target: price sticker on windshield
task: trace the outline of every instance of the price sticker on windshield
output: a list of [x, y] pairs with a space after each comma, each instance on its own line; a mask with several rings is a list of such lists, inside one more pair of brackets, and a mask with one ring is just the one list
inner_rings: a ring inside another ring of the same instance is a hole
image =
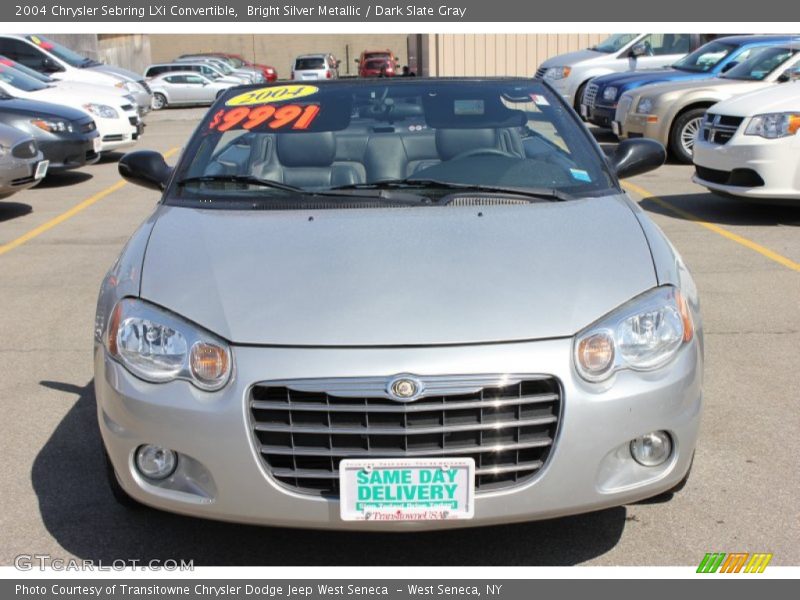
[[320, 106], [316, 104], [311, 104], [303, 106], [294, 104], [279, 106], [271, 104], [267, 104], [254, 107], [241, 106], [230, 109], [221, 109], [215, 113], [209, 125], [209, 129], [222, 132], [234, 129], [252, 130], [260, 127], [273, 130], [290, 129], [302, 131], [308, 129], [320, 112]]

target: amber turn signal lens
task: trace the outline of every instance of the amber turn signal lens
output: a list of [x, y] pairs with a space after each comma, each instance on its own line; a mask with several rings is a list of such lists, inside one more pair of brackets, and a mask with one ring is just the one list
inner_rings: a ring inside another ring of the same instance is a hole
[[193, 375], [199, 380], [206, 383], [216, 383], [227, 376], [229, 367], [229, 358], [225, 349], [216, 345], [204, 342], [198, 342], [191, 348], [190, 359], [190, 364]]
[[688, 342], [692, 340], [694, 331], [694, 327], [692, 317], [686, 301], [682, 294], [678, 291], [676, 291], [676, 299], [683, 325], [683, 341]]
[[584, 370], [593, 375], [598, 375], [604, 372], [612, 365], [614, 357], [614, 344], [612, 339], [607, 333], [598, 333], [581, 340], [578, 346], [578, 358]]
[[109, 353], [113, 356], [119, 356], [117, 338], [120, 324], [122, 309], [122, 303], [118, 302], [114, 308], [110, 317], [107, 332], [107, 348]]

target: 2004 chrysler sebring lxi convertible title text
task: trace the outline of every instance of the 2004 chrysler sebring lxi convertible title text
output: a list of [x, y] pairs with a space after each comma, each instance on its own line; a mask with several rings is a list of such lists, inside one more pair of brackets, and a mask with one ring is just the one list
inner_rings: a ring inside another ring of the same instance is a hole
[[701, 411], [702, 331], [694, 282], [669, 241], [620, 188], [618, 179], [661, 166], [665, 149], [654, 140], [625, 140], [608, 160], [569, 107], [543, 83], [520, 79], [400, 79], [239, 88], [224, 93], [199, 125], [174, 170], [155, 152], [131, 152], [119, 162], [124, 178], [163, 191], [161, 204], [133, 236], [102, 284], [96, 320], [95, 382], [100, 427], [108, 457], [110, 483], [118, 501], [209, 518], [272, 525], [366, 529], [454, 527], [549, 518], [628, 503], [681, 488], [690, 470]]

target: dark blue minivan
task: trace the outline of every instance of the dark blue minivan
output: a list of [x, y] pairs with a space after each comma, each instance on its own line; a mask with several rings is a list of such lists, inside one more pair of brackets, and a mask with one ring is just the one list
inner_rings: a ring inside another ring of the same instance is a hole
[[768, 46], [800, 42], [800, 37], [781, 35], [740, 35], [719, 38], [706, 44], [667, 68], [646, 70], [609, 74], [592, 79], [585, 89], [580, 108], [582, 117], [593, 124], [605, 128], [610, 128], [615, 115], [618, 99], [626, 91], [650, 84], [677, 81], [685, 81], [709, 78], [722, 74], [749, 57], [753, 50]]

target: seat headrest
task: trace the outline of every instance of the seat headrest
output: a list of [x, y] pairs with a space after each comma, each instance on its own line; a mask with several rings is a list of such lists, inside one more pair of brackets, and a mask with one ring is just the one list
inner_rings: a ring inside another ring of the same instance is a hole
[[336, 150], [336, 141], [332, 132], [323, 132], [319, 133], [293, 133], [278, 135], [276, 148], [279, 161], [284, 167], [324, 167], [331, 166], [334, 162]]
[[436, 129], [436, 146], [438, 154], [442, 160], [448, 160], [461, 153], [480, 148], [498, 148], [498, 136], [495, 129]]

